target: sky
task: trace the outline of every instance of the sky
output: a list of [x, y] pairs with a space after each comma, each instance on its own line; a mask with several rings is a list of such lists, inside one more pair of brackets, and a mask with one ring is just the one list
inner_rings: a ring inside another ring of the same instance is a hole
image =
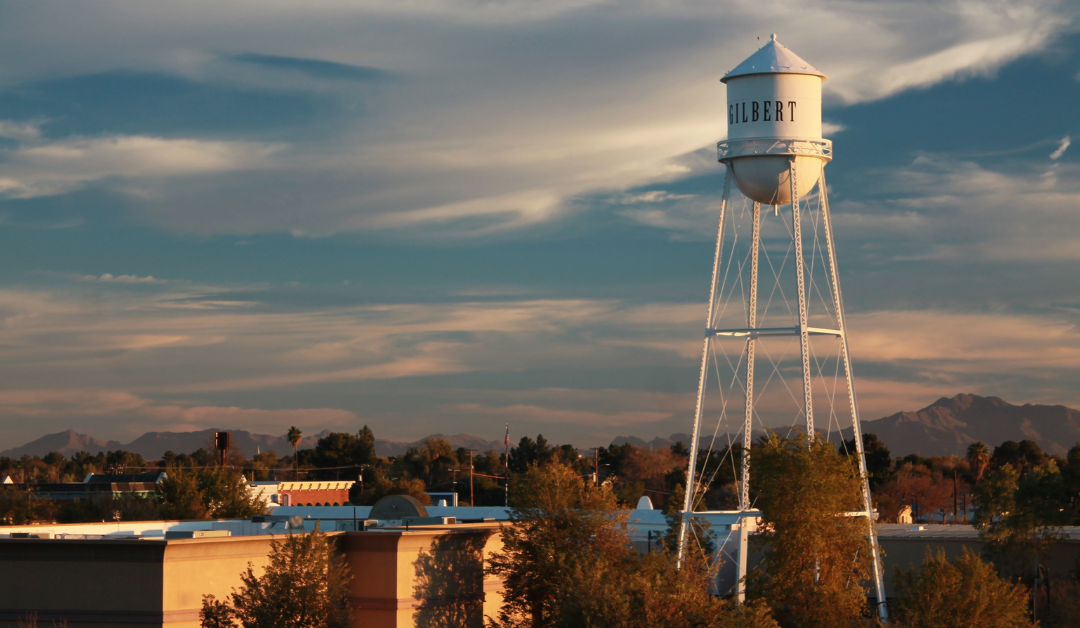
[[1040, 0], [643, 2], [486, 0], [150, 2], [144, 1], [0, 2], [0, 450], [64, 428], [126, 442], [145, 432], [226, 428], [280, 435], [292, 424], [309, 433], [370, 425], [379, 439], [414, 440], [431, 433], [468, 433], [501, 441], [503, 429], [591, 447], [627, 433], [647, 438], [690, 430], [724, 167], [715, 161], [715, 143], [726, 135], [724, 75], [776, 32], [778, 40], [825, 73], [823, 118], [836, 155], [826, 169], [862, 417], [870, 420], [966, 391], [1019, 403], [1080, 404], [1080, 176], [1080, 36], [1080, 4]]

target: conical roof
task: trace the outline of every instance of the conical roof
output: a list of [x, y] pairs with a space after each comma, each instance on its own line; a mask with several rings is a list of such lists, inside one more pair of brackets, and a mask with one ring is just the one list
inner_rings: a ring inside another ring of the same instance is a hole
[[804, 74], [820, 76], [824, 82], [827, 77], [796, 54], [784, 46], [777, 43], [775, 33], [770, 41], [724, 76], [720, 81], [725, 83], [732, 78], [745, 75], [773, 73], [782, 74]]

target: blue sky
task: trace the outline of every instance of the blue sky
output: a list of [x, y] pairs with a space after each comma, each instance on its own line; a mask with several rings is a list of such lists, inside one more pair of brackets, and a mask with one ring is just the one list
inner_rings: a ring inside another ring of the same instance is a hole
[[0, 449], [64, 428], [124, 441], [146, 431], [224, 427], [279, 434], [294, 424], [309, 432], [371, 425], [380, 438], [411, 439], [435, 432], [501, 437], [502, 427], [584, 445], [602, 444], [617, 434], [655, 435], [689, 430], [723, 167], [715, 162], [713, 145], [725, 135], [723, 76], [771, 34], [827, 74], [824, 115], [836, 158], [827, 168], [863, 419], [876, 418], [961, 392], [999, 395], [1011, 401], [1080, 406], [1080, 181], [1075, 138], [1080, 138], [1080, 10], [1069, 2], [820, 2], [786, 2], [461, 2], [319, 3], [0, 2]]

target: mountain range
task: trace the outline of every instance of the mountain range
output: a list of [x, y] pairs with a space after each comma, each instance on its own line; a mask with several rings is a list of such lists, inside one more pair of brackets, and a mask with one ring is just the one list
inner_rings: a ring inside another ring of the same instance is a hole
[[[19, 458], [24, 455], [43, 456], [50, 452], [57, 451], [68, 457], [77, 452], [84, 451], [92, 454], [117, 450], [123, 450], [139, 454], [146, 460], [159, 460], [166, 451], [178, 453], [191, 453], [203, 447], [213, 448], [213, 437], [219, 427], [195, 432], [148, 432], [128, 443], [111, 440], [104, 440], [70, 430], [44, 436], [19, 447], [0, 452], [1, 457]], [[284, 435], [278, 436], [251, 433], [243, 430], [230, 430], [233, 443], [248, 459], [259, 452], [273, 451], [280, 455], [291, 453], [292, 446]], [[464, 447], [480, 451], [491, 449], [502, 450], [503, 443], [465, 434], [453, 435], [437, 434], [456, 448]], [[423, 441], [405, 442], [376, 439], [376, 453], [381, 456], [395, 456], [403, 454], [411, 446], [418, 445]], [[310, 449], [315, 447], [318, 440], [329, 434], [329, 429], [315, 434], [302, 437], [297, 449]]]
[[985, 397], [969, 394], [960, 394], [950, 398], [943, 397], [921, 410], [897, 413], [880, 419], [863, 423], [863, 433], [873, 433], [896, 455], [918, 454], [923, 456], [946, 455], [965, 455], [968, 444], [980, 440], [992, 448], [1006, 441], [1030, 440], [1037, 443], [1046, 453], [1063, 455], [1080, 441], [1080, 411], [1061, 405], [1040, 405], [1034, 404], [1014, 405], [994, 396]]
[[[904, 411], [880, 419], [862, 422], [863, 433], [874, 433], [890, 450], [893, 456], [916, 454], [923, 456], [966, 455], [968, 444], [981, 440], [992, 448], [1006, 441], [1033, 440], [1047, 453], [1063, 455], [1080, 440], [1080, 411], [1060, 405], [1040, 405], [1034, 404], [1014, 405], [994, 396], [985, 397], [971, 394], [959, 394], [951, 398], [943, 397], [926, 407], [916, 411]], [[613, 440], [614, 445], [629, 443], [639, 447], [652, 448], [668, 447], [677, 442], [690, 443], [691, 434], [677, 433], [666, 438], [658, 437], [648, 441], [632, 436], [620, 436]], [[722, 434], [717, 437], [718, 442], [727, 444], [728, 438], [741, 440], [741, 436]], [[851, 438], [851, 427], [841, 431], [844, 438]], [[756, 439], [762, 434], [756, 431], [752, 436]]]
[[[1060, 405], [1011, 404], [997, 397], [985, 397], [969, 394], [960, 394], [950, 398], [942, 397], [929, 406], [916, 411], [899, 412], [887, 417], [863, 423], [863, 433], [874, 433], [897, 457], [915, 453], [923, 456], [944, 455], [965, 455], [968, 444], [979, 440], [993, 447], [1007, 440], [1033, 440], [1049, 453], [1064, 454], [1080, 440], [1080, 411]], [[165, 452], [190, 453], [202, 447], [211, 447], [215, 428], [196, 432], [149, 432], [128, 443], [100, 439], [70, 430], [45, 436], [19, 447], [0, 452], [0, 456], [18, 458], [24, 455], [42, 456], [57, 450], [67, 456], [83, 450], [92, 454], [113, 450], [125, 450], [140, 454], [147, 460], [159, 459]], [[249, 458], [259, 452], [274, 451], [281, 456], [291, 452], [292, 448], [285, 437], [251, 433], [243, 430], [231, 430], [233, 441], [243, 454]], [[611, 441], [613, 445], [631, 444], [644, 448], [665, 448], [679, 442], [689, 445], [691, 438], [687, 433], [676, 433], [666, 437], [656, 437], [649, 441], [635, 436], [620, 436]], [[449, 435], [435, 434], [445, 439], [455, 448], [463, 447], [482, 452], [489, 450], [503, 451], [504, 443], [466, 434]], [[408, 442], [376, 439], [376, 452], [381, 456], [400, 456], [411, 446], [419, 445], [423, 440]], [[318, 439], [330, 433], [325, 430], [320, 433], [302, 437], [298, 449], [314, 448]], [[850, 428], [843, 433], [850, 438]]]

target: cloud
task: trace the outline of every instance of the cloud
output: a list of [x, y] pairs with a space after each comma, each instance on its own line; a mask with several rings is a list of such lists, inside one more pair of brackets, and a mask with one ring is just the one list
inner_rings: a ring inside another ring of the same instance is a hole
[[6, 138], [26, 142], [35, 142], [39, 140], [41, 136], [40, 124], [36, 123], [20, 123], [8, 120], [0, 120], [0, 138]]
[[[149, 293], [137, 283], [112, 283], [108, 296], [97, 293], [99, 282], [73, 282], [45, 289], [0, 289], [0, 319], [4, 320], [5, 342], [0, 348], [0, 426], [19, 434], [83, 417], [96, 425], [95, 435], [135, 434], [151, 424], [161, 429], [197, 429], [213, 425], [282, 426], [303, 421], [313, 429], [364, 422], [403, 437], [418, 436], [422, 430], [466, 429], [510, 419], [539, 429], [557, 422], [564, 433], [603, 439], [632, 429], [664, 434], [688, 429], [700, 349], [701, 303], [630, 302], [612, 299], [538, 299], [508, 294], [499, 299], [460, 300], [449, 303], [387, 303], [329, 307], [318, 305], [282, 308], [252, 299], [262, 288], [240, 301], [226, 289], [170, 282]], [[960, 391], [999, 394], [1011, 399], [1073, 402], [1056, 387], [1029, 387], [1030, 377], [1070, 379], [1080, 375], [1080, 334], [1074, 317], [1066, 313], [970, 312], [911, 308], [849, 312], [853, 354], [868, 417], [884, 415]], [[776, 359], [781, 368], [762, 411], [781, 417], [797, 414], [782, 387], [796, 368], [797, 342], [793, 353], [762, 345], [761, 365]], [[651, 374], [643, 380], [624, 376], [638, 371]], [[557, 375], [573, 369], [572, 385]], [[817, 355], [827, 357], [830, 352], [814, 343]], [[496, 381], [515, 382], [503, 389], [492, 385]], [[683, 385], [670, 389], [673, 373]]]
[[855, 359], [876, 362], [923, 362], [923, 368], [941, 372], [986, 372], [999, 373], [1008, 369], [1018, 369], [1048, 371], [1056, 369], [1080, 370], [1080, 329], [1076, 322], [1063, 317], [1008, 314], [962, 313], [945, 311], [924, 310], [862, 313], [849, 316]]
[[144, 180], [218, 173], [254, 168], [264, 164], [280, 147], [254, 143], [162, 138], [138, 136], [113, 136], [101, 138], [82, 138], [28, 143], [8, 152], [0, 166], [0, 194], [17, 199], [60, 194], [110, 179], [118, 180], [121, 186]]
[[1063, 155], [1070, 145], [1071, 141], [1070, 137], [1066, 135], [1067, 136], [1063, 137], [1057, 149], [1056, 149], [1049, 155], [1050, 159], [1055, 160], [1059, 159]]
[[141, 277], [132, 275], [123, 275], [115, 276], [109, 273], [105, 273], [99, 276], [88, 275], [79, 277], [79, 281], [92, 281], [108, 283], [148, 284], [164, 282], [166, 280], [157, 279], [152, 276]]
[[975, 162], [942, 155], [924, 154], [905, 167], [865, 172], [862, 180], [873, 193], [859, 201], [834, 202], [838, 238], [847, 241], [874, 242], [878, 259], [907, 260], [1066, 261], [1080, 258], [1073, 236], [1080, 227], [1080, 215], [1074, 210], [1080, 203], [1080, 165], [1056, 162], [1046, 169], [1010, 162], [991, 169]]
[[[0, 186], [9, 197], [56, 194], [90, 184], [113, 187], [137, 199], [134, 209], [165, 228], [209, 234], [282, 232], [320, 236], [345, 231], [378, 231], [406, 237], [494, 237], [557, 221], [580, 210], [572, 199], [663, 184], [716, 165], [684, 158], [723, 137], [724, 90], [716, 79], [754, 51], [756, 33], [780, 32], [782, 41], [829, 74], [826, 97], [859, 103], [946, 80], [990, 72], [1015, 58], [1041, 50], [1072, 27], [1078, 13], [1072, 4], [1041, 0], [948, 3], [808, 2], [793, 8], [776, 0], [715, 4], [688, 2], [611, 4], [584, 0], [535, 4], [526, 2], [374, 3], [195, 3], [126, 7], [91, 1], [57, 15], [43, 4], [30, 7], [0, 27], [0, 56], [25, 60], [4, 68], [0, 84], [23, 84], [47, 77], [138, 71], [177, 74], [204, 84], [317, 94], [320, 105], [339, 113], [285, 129], [273, 141], [288, 144], [287, 160], [269, 144], [203, 137], [167, 140], [150, 133], [128, 138], [72, 138], [17, 151], [2, 167]], [[637, 222], [686, 228], [670, 211], [647, 210], [630, 215]], [[274, 73], [254, 80], [249, 70]]]

